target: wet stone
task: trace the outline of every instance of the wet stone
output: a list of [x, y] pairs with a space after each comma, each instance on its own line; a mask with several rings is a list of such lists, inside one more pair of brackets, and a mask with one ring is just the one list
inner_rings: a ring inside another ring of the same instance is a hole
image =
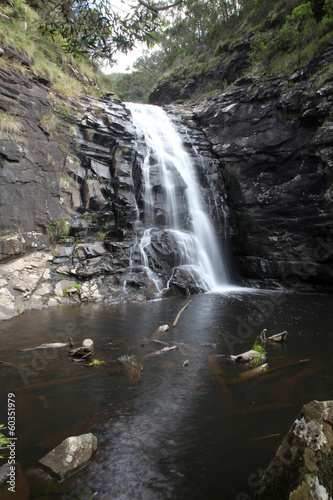
[[89, 433], [84, 435], [70, 437], [65, 440], [59, 445], [41, 459], [38, 463], [42, 468], [58, 479], [63, 479], [70, 474], [84, 466], [87, 463], [97, 450], [97, 439], [93, 434]]

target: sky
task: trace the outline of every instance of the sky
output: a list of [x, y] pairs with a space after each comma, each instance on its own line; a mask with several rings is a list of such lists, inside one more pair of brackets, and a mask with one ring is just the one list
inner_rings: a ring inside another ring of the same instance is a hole
[[118, 72], [127, 72], [128, 66], [132, 71], [132, 67], [137, 58], [138, 58], [142, 55], [144, 50], [146, 49], [146, 45], [142, 45], [141, 47], [139, 46], [126, 54], [120, 52], [115, 55], [116, 60], [117, 58], [117, 63], [110, 68], [110, 66], [104, 66], [104, 72], [108, 74]]
[[[104, 68], [104, 72], [108, 74], [116, 72], [127, 72], [127, 68], [130, 68], [130, 72], [132, 69], [132, 67], [137, 58], [141, 56], [146, 48], [146, 44], [139, 44], [138, 42], [138, 46], [134, 49], [126, 54], [120, 52], [115, 54], [115, 58], [117, 59], [117, 63], [111, 67], [107, 65]], [[133, 4], [133, 0], [110, 0], [110, 3], [115, 10], [119, 9], [122, 12], [130, 10], [130, 5]]]

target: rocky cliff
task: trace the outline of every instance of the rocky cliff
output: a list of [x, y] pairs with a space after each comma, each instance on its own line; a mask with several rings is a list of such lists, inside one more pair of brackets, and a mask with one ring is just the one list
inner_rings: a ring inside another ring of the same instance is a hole
[[[304, 71], [296, 73], [290, 78], [276, 77], [266, 78], [255, 76], [239, 78], [225, 91], [195, 101], [190, 104], [168, 105], [169, 109], [186, 119], [190, 126], [203, 131], [220, 163], [220, 170], [224, 178], [230, 213], [231, 245], [240, 276], [252, 283], [257, 280], [270, 286], [274, 280], [289, 287], [333, 286], [333, 254], [332, 235], [333, 229], [332, 194], [333, 123], [331, 114], [333, 95], [333, 84], [328, 78], [322, 84], [317, 77], [333, 59], [333, 48], [329, 48], [326, 52], [315, 57]], [[164, 103], [172, 100], [165, 81], [152, 95], [152, 101]], [[182, 95], [183, 82], [179, 83], [177, 98]]]
[[[143, 204], [140, 142], [135, 135], [130, 112], [123, 103], [109, 95], [99, 99], [83, 96], [73, 99], [53, 91], [50, 82], [30, 71], [29, 62], [16, 54], [23, 70], [6, 63], [0, 69], [0, 108], [1, 112], [0, 149], [0, 199], [1, 207], [0, 230], [0, 319], [7, 319], [28, 309], [88, 300], [99, 301], [145, 300], [154, 296], [154, 285], [142, 271], [137, 258], [137, 229]], [[209, 211], [222, 245], [231, 247], [232, 261], [236, 264], [239, 281], [264, 286], [283, 285], [300, 289], [331, 287], [333, 283], [332, 151], [333, 144], [331, 108], [333, 97], [333, 83], [328, 79], [322, 84], [315, 76], [333, 57], [333, 48], [313, 60], [307, 69], [287, 80], [281, 77], [267, 78], [252, 76], [239, 78], [226, 90], [188, 104], [170, 104], [167, 109], [174, 114], [185, 145], [193, 158]], [[149, 258], [164, 282], [170, 281], [170, 242], [160, 241]], [[177, 278], [171, 284], [171, 293], [189, 292], [191, 287]]]
[[[29, 71], [29, 61], [23, 61], [17, 53], [18, 61], [25, 69], [15, 69], [8, 63], [0, 69], [0, 98], [1, 126], [0, 149], [0, 319], [6, 319], [30, 309], [84, 301], [101, 301], [144, 300], [153, 297], [156, 290], [136, 260], [137, 229], [142, 205], [142, 174], [140, 164], [140, 146], [135, 135], [129, 110], [110, 94], [98, 100], [84, 95], [73, 100], [52, 90], [50, 82]], [[218, 166], [201, 131], [188, 133], [179, 122], [185, 144], [193, 157], [205, 188], [205, 196], [223, 240], [224, 234], [222, 210], [223, 196], [216, 196], [216, 187], [221, 180], [217, 172]], [[170, 279], [168, 242], [159, 242], [150, 258], [165, 283]], [[186, 292], [189, 288], [181, 283], [170, 287], [172, 293]]]

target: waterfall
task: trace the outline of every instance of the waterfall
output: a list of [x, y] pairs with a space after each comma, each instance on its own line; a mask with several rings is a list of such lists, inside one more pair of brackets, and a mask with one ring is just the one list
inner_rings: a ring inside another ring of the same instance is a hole
[[130, 109], [137, 135], [137, 148], [141, 169], [141, 184], [137, 201], [140, 215], [137, 230], [137, 242], [136, 249], [132, 256], [132, 266], [144, 271], [159, 293], [184, 279], [190, 284], [189, 289], [195, 291], [211, 291], [228, 283], [227, 273], [223, 261], [219, 244], [212, 224], [205, 211], [193, 161], [183, 146], [182, 138], [172, 121], [164, 110], [156, 106], [127, 103], [126, 106]]

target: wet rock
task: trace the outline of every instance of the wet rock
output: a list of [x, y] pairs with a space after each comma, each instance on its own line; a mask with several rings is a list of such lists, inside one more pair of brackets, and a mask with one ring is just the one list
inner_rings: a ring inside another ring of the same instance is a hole
[[90, 258], [105, 254], [106, 250], [102, 242], [95, 242], [95, 243], [88, 244], [90, 243], [84, 244], [77, 244], [75, 247], [75, 252], [80, 259], [86, 258]]
[[179, 114], [192, 125], [202, 129], [219, 159], [219, 169], [224, 181], [219, 188], [227, 193], [231, 231], [230, 243], [238, 274], [247, 279], [260, 279], [263, 284], [276, 279], [286, 287], [310, 287], [333, 285], [333, 274], [331, 240], [333, 230], [331, 160], [333, 149], [332, 122], [329, 117], [330, 100], [332, 96], [331, 87], [327, 86], [320, 94], [304, 73], [291, 88], [287, 81], [275, 77], [260, 83], [257, 77], [254, 81], [240, 80], [234, 89], [182, 106], [183, 112], [174, 105], [169, 109]]
[[297, 418], [284, 439], [274, 458], [264, 474], [261, 487], [257, 494], [256, 498], [273, 500], [290, 499], [330, 499], [333, 495], [333, 484], [331, 471], [333, 466], [333, 401], [320, 402], [313, 401], [304, 406]]
[[174, 287], [181, 293], [185, 295], [201, 293], [206, 291], [200, 284], [200, 279], [198, 276], [198, 282], [195, 278], [193, 272], [190, 272], [184, 268], [177, 268], [174, 272], [172, 277], [170, 281], [170, 285]]
[[0, 321], [8, 319], [16, 315], [15, 299], [13, 295], [5, 288], [1, 288], [0, 291]]
[[42, 468], [58, 479], [63, 479], [70, 474], [83, 467], [87, 463], [97, 450], [97, 438], [90, 433], [78, 436], [70, 437], [65, 440], [59, 445], [41, 459], [38, 463]]
[[84, 203], [86, 209], [95, 210], [101, 210], [107, 207], [109, 203], [108, 201], [102, 192], [101, 187], [99, 181], [90, 179], [84, 181], [83, 196]]

